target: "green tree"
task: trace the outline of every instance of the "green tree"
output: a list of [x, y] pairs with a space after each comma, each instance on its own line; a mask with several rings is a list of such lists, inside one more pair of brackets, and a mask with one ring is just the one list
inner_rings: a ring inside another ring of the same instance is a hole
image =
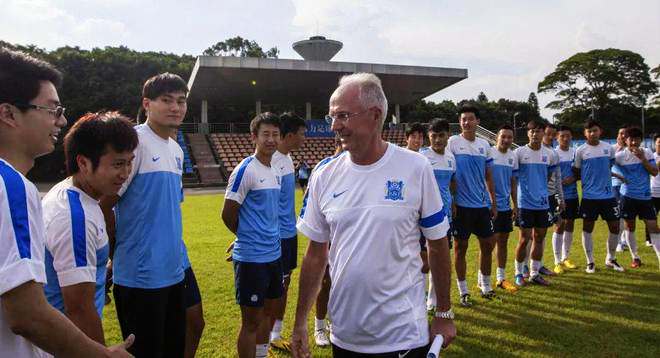
[[264, 52], [263, 48], [255, 41], [248, 40], [238, 36], [237, 36], [217, 43], [206, 49], [202, 54], [206, 56], [223, 56], [246, 57], [274, 58], [278, 58], [279, 51], [275, 46]]
[[534, 92], [530, 92], [527, 102], [530, 107], [537, 115], [540, 113], [539, 110], [539, 106], [538, 99], [535, 93]]
[[553, 92], [557, 98], [545, 107], [562, 111], [556, 116], [562, 122], [573, 122], [577, 120], [583, 121], [589, 114], [593, 110], [604, 126], [614, 128], [636, 116], [631, 110], [644, 104], [648, 97], [658, 92], [658, 85], [651, 80], [648, 66], [640, 55], [631, 51], [610, 48], [593, 50], [588, 52], [578, 53], [561, 62], [553, 72], [545, 77], [538, 85], [538, 93]]

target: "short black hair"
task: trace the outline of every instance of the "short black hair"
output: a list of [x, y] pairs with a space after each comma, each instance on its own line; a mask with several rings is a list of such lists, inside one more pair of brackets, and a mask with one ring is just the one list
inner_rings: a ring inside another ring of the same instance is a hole
[[295, 133], [301, 128], [306, 128], [306, 124], [304, 120], [299, 116], [291, 112], [285, 112], [279, 116], [280, 122], [280, 135], [283, 139], [289, 133]]
[[643, 134], [642, 130], [638, 127], [632, 126], [626, 128], [626, 133], [627, 137], [632, 138], [637, 138], [641, 139], [643, 138]]
[[509, 130], [513, 131], [514, 130], [513, 126], [507, 123], [504, 124], [502, 124], [498, 129], [498, 133], [501, 130]]
[[[56, 87], [60, 87], [62, 80], [62, 74], [51, 64], [18, 51], [14, 51], [4, 48], [0, 48], [0, 103], [19, 104], [28, 104], [38, 96], [41, 86], [41, 81], [47, 81], [52, 83]], [[19, 107], [23, 112], [25, 107]]]
[[530, 130], [534, 130], [538, 129], [543, 130], [545, 129], [547, 125], [543, 122], [538, 120], [529, 120], [527, 124], [527, 129]]
[[473, 113], [477, 119], [480, 119], [480, 114], [479, 110], [476, 106], [469, 104], [465, 104], [460, 107], [458, 112], [459, 116], [464, 113]]
[[255, 116], [250, 123], [250, 132], [255, 135], [257, 135], [260, 127], [263, 124], [267, 124], [275, 126], [280, 129], [281, 125], [279, 116], [278, 116], [273, 113], [269, 112], [265, 112]]
[[558, 128], [558, 132], [565, 131], [569, 131], [572, 135], [572, 129], [568, 126], [564, 125], [560, 125]]
[[412, 134], [416, 132], [417, 132], [421, 133], [422, 137], [426, 135], [426, 126], [421, 123], [417, 122], [409, 123], [405, 131], [405, 136], [406, 138], [410, 136]]
[[64, 147], [67, 171], [70, 176], [80, 171], [77, 162], [77, 156], [81, 155], [89, 159], [92, 163], [92, 169], [97, 170], [101, 157], [111, 148], [116, 152], [130, 152], [134, 151], [138, 144], [138, 137], [133, 125], [129, 119], [118, 112], [108, 112], [88, 113], [81, 117], [70, 129], [64, 139]]
[[654, 143], [659, 137], [660, 139], [660, 131], [659, 133], [655, 133], [654, 137], [653, 135], [653, 139]]
[[598, 121], [591, 119], [585, 122], [583, 127], [584, 129], [588, 129], [593, 127], [597, 127], [602, 130], [603, 127], [602, 126]]
[[189, 90], [185, 81], [178, 75], [170, 73], [162, 73], [148, 79], [143, 86], [142, 95], [143, 98], [147, 98], [153, 100], [162, 95], [165, 94], [177, 92], [183, 92], [187, 94]]
[[449, 122], [447, 120], [439, 118], [434, 118], [429, 125], [429, 131], [437, 133], [446, 132], [449, 134], [450, 130]]
[[547, 123], [545, 127], [547, 128], [551, 128], [558, 131], [558, 127], [559, 128], [556, 124], [552, 123]]

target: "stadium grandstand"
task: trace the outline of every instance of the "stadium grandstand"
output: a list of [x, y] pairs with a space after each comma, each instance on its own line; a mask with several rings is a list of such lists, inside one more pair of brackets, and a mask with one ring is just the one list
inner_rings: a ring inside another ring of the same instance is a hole
[[404, 133], [401, 129], [400, 106], [425, 98], [467, 77], [467, 69], [329, 61], [342, 48], [340, 42], [317, 36], [296, 43], [292, 46], [304, 59], [284, 59], [199, 56], [189, 79], [189, 108], [200, 108], [200, 117], [187, 118], [178, 137], [186, 158], [184, 185], [216, 185], [225, 183], [233, 168], [245, 157], [253, 153], [253, 146], [250, 140], [247, 114], [243, 121], [220, 122], [214, 120], [225, 106], [254, 106], [254, 113], [261, 113], [268, 105], [281, 104], [304, 107], [307, 124], [306, 143], [302, 148], [291, 155], [296, 166], [304, 159], [310, 167], [334, 152], [334, 135], [329, 126], [323, 119], [312, 118], [312, 108], [327, 111], [328, 100], [340, 77], [346, 74], [357, 72], [372, 72], [380, 77], [393, 110], [390, 114], [392, 129], [383, 130], [383, 139], [399, 145], [405, 145]]

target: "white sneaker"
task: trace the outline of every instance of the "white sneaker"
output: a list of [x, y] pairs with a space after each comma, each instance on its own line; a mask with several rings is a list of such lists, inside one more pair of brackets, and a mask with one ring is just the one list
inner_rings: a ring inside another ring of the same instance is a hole
[[589, 263], [586, 268], [585, 271], [586, 273], [591, 274], [595, 273], [595, 264], [593, 263]]
[[653, 246], [652, 242], [648, 241], [645, 241], [645, 245], [648, 247], [652, 247]]
[[314, 334], [315, 342], [317, 346], [322, 347], [331, 345], [329, 340], [328, 335], [325, 329], [317, 329]]
[[620, 272], [624, 272], [624, 268], [622, 266], [618, 264], [618, 262], [614, 259], [615, 260], [610, 260], [606, 261], [606, 266], [613, 269], [614, 270]]

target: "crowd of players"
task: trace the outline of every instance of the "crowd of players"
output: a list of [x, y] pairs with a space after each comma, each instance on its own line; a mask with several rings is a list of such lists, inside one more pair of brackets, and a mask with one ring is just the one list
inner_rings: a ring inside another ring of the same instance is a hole
[[[655, 217], [660, 198], [658, 171], [660, 136], [655, 137], [656, 153], [640, 147], [642, 136], [638, 128], [624, 128], [616, 148], [599, 141], [601, 125], [591, 120], [585, 126], [586, 143], [573, 151], [570, 129], [532, 121], [527, 124], [529, 143], [513, 151], [513, 128], [501, 126], [494, 148], [475, 134], [480, 119], [477, 108], [467, 106], [460, 109], [461, 134], [450, 137], [448, 121], [434, 119], [427, 128], [414, 124], [407, 130], [408, 149], [385, 142], [380, 136], [388, 105], [379, 79], [370, 73], [344, 76], [329, 101], [328, 120], [340, 143], [337, 154], [320, 162], [312, 172], [299, 213], [295, 207], [295, 169], [289, 153], [303, 145], [306, 122], [292, 114], [260, 113], [249, 124], [256, 153], [244, 159], [229, 176], [221, 219], [236, 238], [230, 249], [241, 322], [236, 353], [241, 357], [267, 357], [271, 346], [290, 351], [295, 357], [310, 357], [306, 317], [316, 301], [315, 342], [320, 346], [331, 345], [334, 357], [425, 357], [434, 336], [442, 336], [447, 347], [456, 335], [450, 300], [451, 261], [449, 255], [452, 243], [461, 306], [472, 305], [466, 278], [466, 254], [470, 235], [479, 237], [480, 259], [478, 286], [484, 299], [498, 297], [491, 285], [492, 251], [497, 247], [497, 287], [512, 291], [530, 282], [547, 286], [545, 276], [576, 268], [569, 259], [574, 219], [584, 218], [582, 239], [590, 273], [596, 272], [591, 234], [599, 214], [609, 225], [606, 266], [623, 272], [615, 257], [617, 244], [623, 239], [633, 255], [632, 268], [641, 266], [634, 233], [636, 217], [645, 221], [650, 242], [660, 256], [660, 235]], [[136, 126], [118, 112], [89, 113], [76, 121], [63, 140], [68, 178], [54, 186], [41, 200], [35, 186], [25, 176], [38, 156], [51, 152], [66, 121], [57, 91], [62, 75], [49, 64], [21, 53], [0, 49], [0, 309], [0, 355], [16, 357], [81, 356], [194, 357], [204, 326], [201, 295], [183, 241], [180, 203], [184, 200], [181, 181], [183, 152], [173, 138], [187, 111], [187, 85], [178, 75], [162, 74], [150, 78], [143, 86], [142, 101], [145, 123]], [[291, 272], [297, 267], [297, 231], [310, 239], [301, 267], [296, 317], [290, 344], [280, 336]], [[124, 343], [106, 348], [102, 321], [107, 277], [115, 284], [112, 290]], [[507, 240], [515, 222], [520, 228], [513, 284], [506, 280]], [[543, 267], [543, 242], [548, 227], [553, 226], [554, 270]], [[582, 201], [578, 204], [576, 183], [582, 181]], [[624, 218], [625, 232], [621, 240], [619, 217]], [[612, 187], [611, 176], [620, 180], [620, 187]], [[327, 311], [333, 327], [324, 320]], [[429, 325], [427, 309], [434, 315]], [[421, 148], [428, 135], [429, 147]]]

